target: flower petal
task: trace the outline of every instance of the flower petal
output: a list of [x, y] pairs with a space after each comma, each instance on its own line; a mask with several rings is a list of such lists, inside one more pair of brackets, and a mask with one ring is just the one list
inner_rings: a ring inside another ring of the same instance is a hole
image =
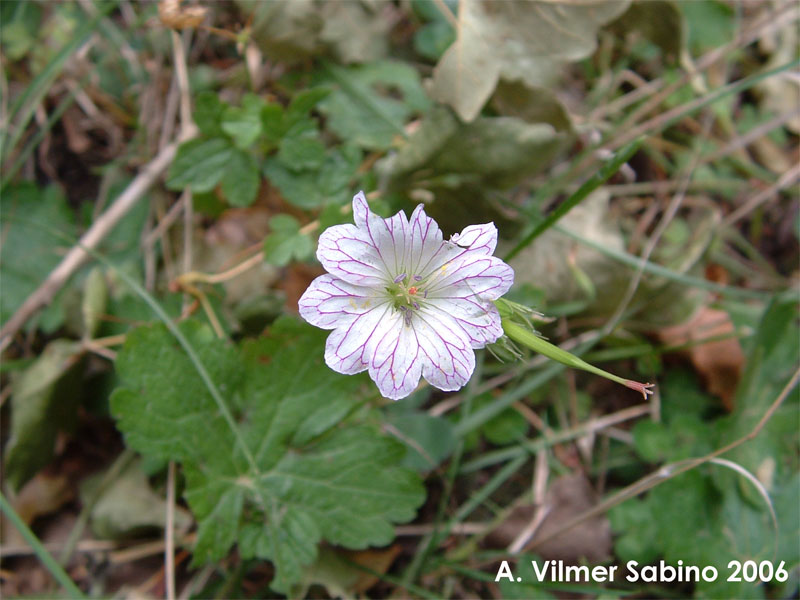
[[431, 281], [428, 294], [428, 298], [447, 298], [451, 297], [464, 298], [478, 296], [486, 300], [494, 300], [506, 293], [513, 283], [514, 279], [514, 270], [498, 258], [470, 251], [466, 251], [441, 267], [435, 279]]
[[328, 272], [349, 283], [356, 285], [374, 287], [386, 284], [388, 275], [386, 266], [376, 247], [366, 234], [353, 225], [346, 224], [330, 227], [320, 235], [317, 253], [317, 258]]
[[435, 312], [423, 308], [414, 315], [411, 322], [416, 334], [419, 345], [426, 358], [423, 364], [422, 375], [430, 384], [444, 391], [453, 391], [459, 389], [465, 385], [473, 373], [475, 366], [474, 352], [463, 331], [451, 317], [439, 311]]
[[441, 254], [443, 243], [443, 234], [434, 220], [426, 215], [422, 203], [415, 208], [409, 221], [410, 233], [411, 233], [406, 262], [412, 275], [424, 276], [429, 270], [428, 266], [437, 254]]
[[464, 248], [487, 255], [492, 255], [496, 247], [498, 234], [494, 223], [485, 223], [487, 224], [473, 225], [464, 228], [460, 234], [455, 234], [451, 237], [451, 241]]
[[354, 374], [368, 369], [371, 349], [377, 341], [384, 337], [389, 326], [388, 317], [392, 308], [384, 304], [367, 311], [356, 317], [347, 325], [336, 329], [330, 334], [326, 342], [325, 361], [328, 366], [335, 371], [345, 374]]
[[411, 325], [405, 324], [403, 314], [398, 311], [393, 311], [391, 315], [386, 316], [387, 327], [384, 335], [374, 346], [369, 368], [370, 376], [376, 384], [384, 397], [395, 400], [406, 397], [416, 389], [421, 375], [424, 356], [420, 349], [415, 330]]
[[427, 310], [434, 312], [437, 316], [441, 314], [450, 316], [463, 330], [470, 342], [471, 347], [475, 349], [484, 347], [488, 344], [493, 343], [503, 335], [500, 315], [494, 304], [477, 296], [463, 298], [455, 297], [429, 300], [426, 304]]
[[357, 227], [367, 235], [384, 261], [387, 269], [394, 277], [401, 274], [406, 263], [406, 250], [409, 233], [409, 222], [404, 212], [400, 211], [391, 218], [384, 219], [369, 210], [369, 206], [362, 191], [353, 198], [354, 221]]
[[324, 274], [313, 281], [303, 294], [298, 303], [300, 315], [311, 324], [324, 329], [333, 329], [347, 326], [353, 319], [369, 310], [389, 301], [384, 295], [372, 288], [354, 285], [329, 274]]

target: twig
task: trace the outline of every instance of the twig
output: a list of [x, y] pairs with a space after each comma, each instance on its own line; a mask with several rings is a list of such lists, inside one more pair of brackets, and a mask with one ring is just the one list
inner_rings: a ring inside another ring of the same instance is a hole
[[[791, 9], [791, 5], [788, 3], [774, 13], [768, 14], [763, 17], [738, 38], [725, 45], [709, 51], [696, 62], [694, 70], [685, 72], [679, 79], [666, 86], [659, 92], [653, 94], [650, 99], [628, 116], [622, 124], [620, 130], [624, 131], [629, 129], [631, 125], [658, 106], [669, 96], [688, 82], [736, 48], [743, 48], [754, 41], [789, 24], [798, 18], [798, 12]], [[638, 137], [638, 133], [630, 139]], [[648, 123], [653, 122], [652, 118]]]
[[798, 181], [800, 178], [800, 163], [782, 175], [776, 183], [754, 196], [746, 203], [725, 218], [722, 223], [723, 226], [730, 226], [765, 202], [772, 198], [775, 194]]
[[[625, 295], [608, 321], [603, 328], [603, 334], [608, 335], [613, 331], [622, 319], [637, 290], [643, 276], [646, 264], [665, 231], [674, 218], [684, 199], [693, 174], [699, 163], [701, 153], [699, 143], [691, 162], [682, 179], [682, 184], [672, 199], [656, 228], [642, 252], [640, 258], [640, 263], [626, 291]], [[713, 121], [709, 115], [705, 120], [703, 128], [703, 134], [700, 139], [705, 139], [707, 134], [710, 131]]]
[[624, 488], [607, 499], [575, 517], [541, 538], [536, 538], [527, 546], [526, 550], [530, 550], [543, 543], [562, 534], [588, 519], [605, 512], [617, 504], [632, 497], [636, 496], [654, 487], [660, 483], [708, 462], [755, 438], [784, 401], [800, 379], [800, 369], [798, 369], [752, 430], [747, 434], [725, 446], [699, 458], [680, 461], [671, 465], [666, 465], [657, 471]]
[[450, 24], [455, 29], [458, 31], [458, 21], [456, 17], [451, 10], [443, 0], [434, 0], [434, 3], [437, 8]]
[[149, 163], [141, 171], [114, 203], [89, 229], [36, 290], [31, 294], [14, 314], [0, 329], [0, 352], [6, 349], [14, 336], [33, 314], [49, 303], [71, 276], [90, 257], [85, 249], [95, 249], [101, 241], [105, 238], [136, 203], [144, 193], [164, 171], [173, 159], [178, 145], [177, 141], [168, 145]]
[[165, 529], [165, 565], [166, 595], [169, 600], [174, 600], [176, 596], [175, 585], [174, 542], [175, 488], [175, 462], [170, 460], [168, 464], [167, 481], [167, 496], [166, 501], [167, 505]]
[[[168, 467], [165, 539], [164, 555], [165, 559], [165, 587], [168, 600], [176, 600], [175, 574], [175, 552], [174, 529], [175, 495], [175, 461], [169, 461]], [[185, 136], [194, 126], [191, 111], [191, 95], [184, 43], [178, 31], [172, 30], [171, 35], [174, 57], [175, 76], [180, 94], [181, 135]], [[184, 218], [183, 245], [183, 271], [188, 272], [192, 270], [193, 208], [192, 190], [187, 186], [183, 191], [181, 198]], [[190, 302], [189, 295], [184, 295], [184, 309]], [[219, 336], [219, 325], [212, 321]], [[205, 297], [201, 297], [201, 301], [206, 301]]]
[[[395, 532], [396, 536], [421, 536], [430, 534], [436, 532], [440, 526], [436, 524], [420, 524], [416, 525], [403, 525], [395, 527]], [[471, 535], [483, 533], [491, 525], [488, 523], [466, 522], [453, 524], [449, 533], [456, 535]]]
[[785, 112], [762, 124], [752, 129], [745, 134], [738, 137], [718, 150], [704, 157], [701, 161], [702, 164], [713, 162], [719, 159], [735, 152], [748, 145], [755, 140], [761, 138], [771, 131], [783, 126], [790, 120], [800, 116], [800, 108], [796, 108]]
[[145, 237], [141, 245], [146, 248], [153, 245], [159, 237], [163, 236], [167, 229], [173, 225], [183, 211], [183, 196], [178, 201], [174, 203], [163, 217], [159, 219], [158, 223]]

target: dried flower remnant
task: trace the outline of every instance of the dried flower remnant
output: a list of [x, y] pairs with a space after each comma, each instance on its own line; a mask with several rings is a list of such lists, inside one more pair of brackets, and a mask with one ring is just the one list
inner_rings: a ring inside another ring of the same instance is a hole
[[325, 360], [329, 367], [340, 373], [353, 374], [367, 370], [383, 396], [399, 400], [413, 392], [422, 377], [440, 390], [453, 391], [465, 386], [475, 367], [474, 350], [494, 342], [503, 335], [500, 315], [493, 302], [505, 294], [513, 283], [514, 271], [493, 254], [497, 240], [497, 230], [492, 223], [470, 226], [446, 241], [435, 221], [426, 215], [422, 205], [417, 206], [409, 219], [402, 211], [386, 220], [370, 212], [364, 193], [360, 192], [353, 199], [354, 225], [335, 225], [320, 235], [317, 257], [328, 272], [314, 280], [298, 302], [301, 316], [316, 327], [333, 330], [326, 342]]

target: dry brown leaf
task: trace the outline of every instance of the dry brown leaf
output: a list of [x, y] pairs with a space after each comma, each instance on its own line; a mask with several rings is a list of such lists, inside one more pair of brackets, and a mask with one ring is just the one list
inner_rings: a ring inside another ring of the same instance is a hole
[[352, 591], [357, 594], [363, 593], [374, 585], [379, 581], [379, 576], [387, 572], [400, 552], [402, 547], [396, 544], [388, 548], [380, 549], [370, 549], [358, 551], [343, 551], [343, 554], [351, 561], [359, 565], [367, 568], [370, 572], [362, 571], [356, 584], [352, 587]]
[[[601, 562], [611, 555], [611, 532], [607, 517], [600, 515], [583, 522], [553, 538], [535, 546], [533, 551], [545, 559], [563, 560], [569, 563], [577, 563], [583, 559], [593, 562]], [[578, 515], [593, 507], [597, 502], [597, 497], [584, 473], [576, 473], [571, 475], [563, 476], [554, 481], [547, 491], [543, 507], [548, 513], [535, 535], [534, 539], [542, 539]], [[529, 524], [535, 513], [535, 506], [527, 505], [516, 508], [509, 518], [488, 536], [488, 541], [494, 546], [508, 547]]]
[[[50, 514], [54, 512], [74, 497], [74, 491], [66, 474], [51, 475], [42, 470], [25, 484], [14, 499], [13, 504], [15, 510], [24, 522], [29, 525], [38, 517]], [[2, 540], [4, 544], [15, 545], [24, 543], [20, 533], [3, 516], [2, 523]]]
[[697, 344], [701, 340], [733, 333], [734, 326], [726, 312], [706, 307], [696, 313], [694, 317], [684, 324], [663, 328], [658, 331], [658, 337], [666, 345], [694, 344], [681, 353], [687, 356], [698, 373], [702, 378], [708, 392], [720, 398], [727, 409], [732, 411], [735, 392], [741, 375], [745, 357], [738, 339], [734, 337], [728, 339]]
[[159, 17], [162, 23], [166, 26], [175, 29], [181, 29], [197, 27], [202, 23], [208, 11], [207, 7], [197, 6], [191, 6], [181, 7], [181, 0], [163, 0], [158, 4]]

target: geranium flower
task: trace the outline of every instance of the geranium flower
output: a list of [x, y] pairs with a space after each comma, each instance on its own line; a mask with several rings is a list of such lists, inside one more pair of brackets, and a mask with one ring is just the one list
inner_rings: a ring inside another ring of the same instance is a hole
[[330, 368], [345, 375], [367, 371], [384, 397], [398, 399], [408, 396], [423, 377], [432, 385], [444, 391], [454, 391], [465, 385], [473, 373], [475, 362], [474, 350], [497, 340], [503, 333], [500, 316], [493, 302], [507, 292], [514, 280], [514, 271], [500, 259], [492, 256], [497, 240], [497, 231], [493, 223], [469, 226], [446, 242], [436, 222], [426, 215], [422, 205], [417, 206], [409, 220], [402, 211], [386, 220], [370, 212], [364, 193], [360, 192], [353, 199], [354, 225], [335, 225], [320, 235], [317, 257], [328, 273], [314, 280], [298, 302], [301, 317], [317, 327], [333, 330], [326, 342], [325, 361]]

